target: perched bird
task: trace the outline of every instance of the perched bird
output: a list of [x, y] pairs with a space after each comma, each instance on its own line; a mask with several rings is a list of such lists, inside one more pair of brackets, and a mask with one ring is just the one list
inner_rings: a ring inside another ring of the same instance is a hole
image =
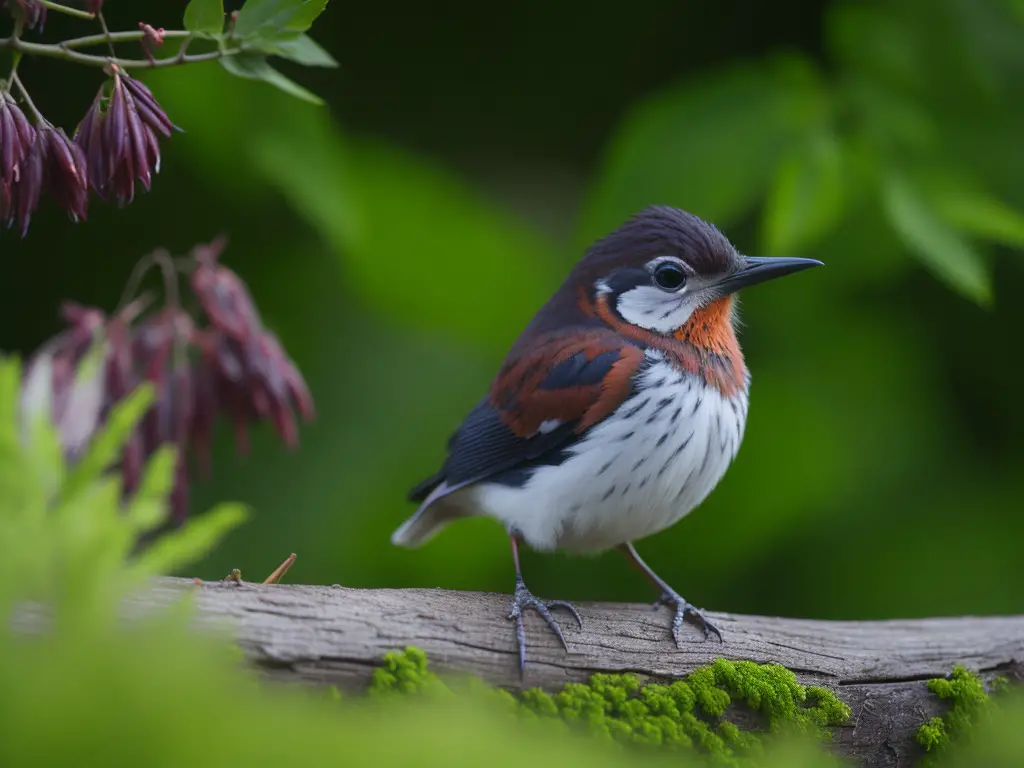
[[537, 611], [567, 648], [561, 629], [548, 609], [568, 609], [582, 630], [582, 618], [569, 602], [539, 600], [524, 586], [517, 549], [521, 541], [539, 551], [597, 552], [618, 547], [661, 593], [659, 602], [675, 607], [671, 633], [678, 647], [681, 626], [686, 619], [722, 638], [718, 629], [642, 561], [632, 542], [668, 528], [700, 504], [717, 485], [739, 449], [747, 415], [750, 378], [736, 337], [734, 292], [742, 288], [822, 264], [814, 259], [743, 257], [717, 228], [688, 212], [657, 205], [641, 211], [591, 247], [511, 347], [488, 392], [449, 439], [447, 457], [439, 472], [415, 486], [408, 497], [421, 505], [391, 537], [394, 545], [418, 547], [453, 519], [486, 515], [504, 524], [510, 537], [517, 582], [508, 619], [515, 619], [521, 672], [525, 666], [524, 610]]

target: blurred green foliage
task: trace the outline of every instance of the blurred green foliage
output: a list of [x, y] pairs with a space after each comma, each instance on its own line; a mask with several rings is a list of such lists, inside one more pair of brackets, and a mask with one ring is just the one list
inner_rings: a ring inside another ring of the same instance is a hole
[[[171, 140], [155, 191], [124, 212], [101, 209], [77, 229], [54, 218], [23, 242], [4, 237], [5, 296], [0, 305], [0, 347], [28, 352], [56, 330], [56, 301], [64, 296], [112, 308], [133, 260], [159, 243], [180, 251], [223, 230], [231, 236], [230, 265], [248, 280], [264, 315], [307, 376], [320, 414], [293, 455], [262, 434], [245, 460], [233, 456], [227, 434], [218, 442], [213, 482], [197, 486], [196, 514], [219, 498], [240, 498], [253, 508], [253, 520], [187, 575], [217, 578], [233, 567], [261, 573], [297, 551], [291, 580], [358, 586], [436, 586], [511, 591], [511, 569], [501, 528], [486, 519], [461, 522], [418, 551], [391, 548], [388, 535], [412, 510], [404, 492], [441, 462], [447, 436], [484, 390], [510, 343], [592, 240], [650, 202], [681, 206], [716, 222], [745, 253], [813, 255], [828, 265], [808, 278], [745, 293], [741, 339], [753, 377], [751, 413], [740, 456], [712, 497], [678, 526], [638, 545], [647, 561], [690, 600], [713, 609], [845, 619], [1021, 611], [1024, 568], [1016, 545], [1024, 531], [1024, 403], [1019, 396], [1022, 268], [1024, 17], [1010, 0], [829, 2], [813, 25], [802, 5], [775, 4], [769, 15], [737, 0], [722, 7], [764, 22], [750, 37], [704, 3], [676, 10], [653, 0], [610, 15], [569, 4], [530, 29], [536, 46], [480, 47], [498, 33], [467, 7], [459, 23], [411, 8], [385, 21], [374, 6], [329, 5], [313, 32], [341, 69], [298, 70], [293, 77], [328, 101], [327, 108], [303, 103], [260, 82], [239, 81], [214, 63], [144, 76], [174, 121], [188, 131]], [[647, 586], [614, 555], [578, 558], [524, 554], [525, 575], [534, 593], [567, 599], [648, 600]], [[51, 81], [74, 93], [86, 74], [51, 77], [43, 66], [22, 75], [52, 110], [79, 109]], [[134, 24], [133, 10], [111, 1], [108, 17]], [[679, 59], [651, 59], [675, 43]]]

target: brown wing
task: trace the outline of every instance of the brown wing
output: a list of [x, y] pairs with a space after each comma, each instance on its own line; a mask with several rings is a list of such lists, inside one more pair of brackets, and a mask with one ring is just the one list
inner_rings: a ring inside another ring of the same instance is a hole
[[515, 471], [542, 464], [558, 464], [565, 455], [565, 450], [589, 429], [611, 413], [631, 395], [634, 379], [644, 363], [644, 349], [623, 339], [612, 331], [589, 330], [575, 334], [560, 334], [538, 339], [525, 355], [508, 359], [495, 379], [489, 394], [473, 409], [449, 440], [448, 456], [442, 470], [413, 488], [409, 499], [421, 502], [436, 488], [444, 484], [442, 495], [481, 479], [509, 479]]

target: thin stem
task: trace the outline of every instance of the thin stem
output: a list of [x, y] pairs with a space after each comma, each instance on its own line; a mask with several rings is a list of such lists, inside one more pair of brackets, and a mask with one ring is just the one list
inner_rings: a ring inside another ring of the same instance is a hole
[[12, 66], [10, 72], [8, 76], [8, 81], [12, 81], [17, 72], [22, 56], [21, 52], [14, 52], [12, 55]]
[[67, 50], [59, 44], [43, 44], [27, 42], [14, 37], [0, 39], [0, 48], [6, 48], [29, 55], [47, 57], [90, 66], [103, 67], [113, 64], [124, 69], [154, 69], [215, 60], [228, 56], [236, 55], [242, 52], [241, 47], [188, 55], [179, 54], [168, 58], [150, 60], [146, 59], [127, 59], [115, 57], [85, 54], [72, 50]]
[[143, 278], [150, 268], [156, 265], [156, 258], [154, 253], [150, 253], [140, 259], [134, 267], [125, 286], [118, 304], [113, 315], [118, 315], [125, 310], [130, 301], [134, 298]]
[[[59, 43], [59, 47], [67, 50], [100, 45], [110, 42], [115, 43], [133, 42], [141, 40], [145, 37], [145, 33], [141, 31], [123, 31], [110, 33], [107, 35], [99, 34], [70, 39]], [[172, 30], [163, 32], [164, 39], [174, 39], [191, 37], [192, 33], [186, 30]]]
[[48, 0], [39, 0], [39, 4], [50, 10], [77, 18], [91, 20], [95, 18], [94, 14], [82, 10], [70, 7]]
[[43, 124], [47, 122], [32, 100], [28, 91], [21, 80], [19, 75], [16, 72], [11, 75], [11, 82], [16, 85], [24, 100], [30, 112], [38, 123]]
[[116, 53], [113, 42], [111, 39], [111, 34], [105, 20], [103, 13], [99, 12], [96, 16], [97, 20], [98, 20], [102, 30], [104, 39], [108, 46], [111, 57], [116, 56]]
[[297, 556], [293, 553], [264, 580], [263, 584], [275, 584], [280, 583], [281, 578], [285, 575], [295, 561]]
[[180, 297], [177, 272], [174, 261], [170, 253], [165, 249], [159, 249], [153, 253], [153, 258], [160, 267], [164, 282], [164, 287], [167, 298], [167, 303], [175, 309], [180, 309]]

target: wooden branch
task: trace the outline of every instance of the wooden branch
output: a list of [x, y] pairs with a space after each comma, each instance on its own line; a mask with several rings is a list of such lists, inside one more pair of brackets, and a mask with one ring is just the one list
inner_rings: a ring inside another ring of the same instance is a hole
[[633, 672], [645, 679], [671, 679], [719, 657], [781, 663], [796, 673], [802, 683], [828, 686], [853, 709], [853, 717], [834, 737], [837, 751], [869, 766], [908, 766], [921, 754], [912, 737], [917, 727], [931, 716], [943, 714], [944, 706], [926, 688], [924, 680], [947, 675], [958, 662], [990, 679], [998, 674], [1024, 682], [1024, 616], [947, 618], [864, 622], [839, 622], [708, 613], [722, 630], [725, 642], [705, 641], [700, 632], [686, 626], [681, 649], [675, 649], [669, 633], [670, 611], [643, 605], [591, 603], [578, 605], [585, 624], [581, 632], [571, 620], [562, 623], [569, 646], [568, 655], [533, 612], [526, 614], [528, 647], [526, 679], [520, 682], [513, 627], [506, 619], [510, 596], [439, 590], [370, 590], [308, 586], [239, 584], [163, 578], [135, 601], [132, 613], [168, 604], [186, 590], [194, 592], [202, 624], [227, 622], [250, 662], [274, 680], [336, 685], [348, 689], [362, 689], [385, 653], [413, 645], [425, 650], [434, 671], [470, 673], [496, 685], [512, 689], [537, 685], [551, 690], [571, 681], [584, 681], [594, 672]]

